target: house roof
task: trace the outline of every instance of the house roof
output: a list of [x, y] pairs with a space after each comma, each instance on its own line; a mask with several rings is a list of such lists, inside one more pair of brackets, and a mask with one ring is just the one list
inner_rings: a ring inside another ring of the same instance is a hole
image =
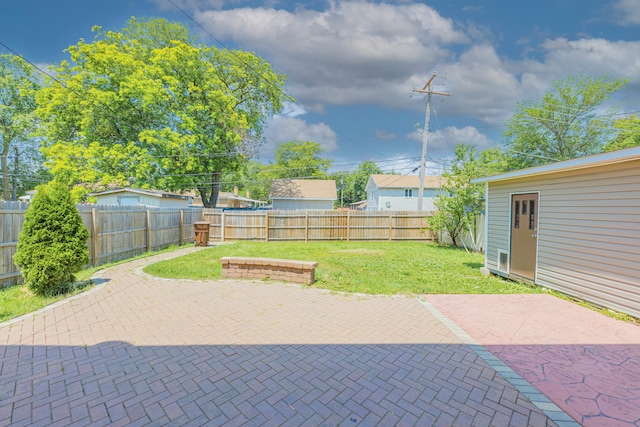
[[358, 207], [366, 207], [367, 203], [367, 199], [359, 201], [350, 203], [349, 206]]
[[265, 204], [268, 202], [264, 201], [258, 200], [240, 196], [233, 194], [235, 193], [227, 192], [219, 192], [218, 197], [220, 199], [224, 199], [237, 200], [245, 202], [249, 202], [259, 204]]
[[[411, 175], [395, 175], [373, 174], [370, 177], [378, 188], [419, 188], [420, 184], [420, 177]], [[441, 176], [425, 176], [424, 185], [425, 188], [440, 188], [442, 180]]]
[[304, 199], [327, 200], [337, 200], [337, 195], [336, 184], [334, 180], [312, 180], [290, 179], [273, 180], [270, 191], [270, 199]]
[[180, 199], [189, 200], [190, 196], [156, 190], [150, 190], [144, 189], [132, 188], [126, 187], [128, 188], [122, 188], [106, 190], [101, 192], [90, 193], [91, 196], [98, 196], [119, 193], [131, 193], [145, 195], [153, 197], [162, 198]]
[[584, 157], [518, 170], [513, 171], [497, 175], [473, 179], [470, 181], [473, 183], [480, 183], [502, 181], [526, 177], [530, 177], [589, 168], [614, 164], [640, 159], [640, 146], [626, 149]]

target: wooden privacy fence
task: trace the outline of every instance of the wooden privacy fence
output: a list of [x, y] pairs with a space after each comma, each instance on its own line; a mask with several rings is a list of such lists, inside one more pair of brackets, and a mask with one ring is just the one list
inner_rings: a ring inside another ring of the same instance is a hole
[[[149, 208], [142, 206], [118, 206], [86, 205], [76, 205], [90, 236], [88, 242], [90, 262], [93, 266], [130, 258], [148, 251], [158, 250], [173, 245], [178, 245], [194, 241], [194, 222], [202, 220], [202, 208], [183, 209], [175, 208]], [[0, 201], [0, 287], [18, 283], [21, 275], [13, 260], [28, 203]]]
[[202, 208], [185, 209], [173, 208], [151, 208], [143, 206], [78, 205], [79, 212], [90, 235], [88, 243], [90, 258], [92, 265], [97, 265], [129, 258], [151, 251], [158, 250], [173, 245], [180, 245], [194, 241], [194, 222], [202, 220]]
[[394, 241], [409, 240], [433, 240], [434, 236], [428, 230], [428, 217], [425, 213], [413, 212], [344, 211], [243, 211], [203, 209], [203, 220], [210, 223], [210, 241], [237, 241], [246, 240], [269, 241], [316, 241], [339, 240], [349, 241], [380, 240]]

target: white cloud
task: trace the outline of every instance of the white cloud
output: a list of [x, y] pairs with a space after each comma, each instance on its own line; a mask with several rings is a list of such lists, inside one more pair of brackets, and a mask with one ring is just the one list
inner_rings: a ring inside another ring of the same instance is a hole
[[577, 40], [573, 41], [562, 38], [547, 40], [542, 46], [546, 52], [545, 63], [533, 64], [532, 68], [536, 71], [549, 73], [566, 74], [575, 74], [576, 70], [583, 70], [598, 75], [606, 73], [612, 73], [625, 77], [629, 77], [638, 82], [640, 78], [640, 63], [637, 59], [637, 54], [640, 50], [640, 41], [611, 41], [599, 38]]
[[307, 112], [304, 107], [299, 104], [288, 102], [286, 102], [283, 107], [283, 111], [279, 115], [287, 117], [297, 117], [306, 114]]
[[[232, 41], [243, 49], [257, 52], [288, 76], [288, 90], [306, 110], [322, 114], [330, 105], [378, 105], [389, 108], [424, 110], [424, 97], [412, 94], [411, 88], [421, 88], [434, 69], [439, 72], [433, 90], [450, 92], [452, 96], [445, 99], [434, 95], [432, 105], [444, 116], [469, 116], [491, 125], [500, 125], [514, 112], [517, 102], [529, 99], [538, 99], [550, 88], [553, 81], [581, 72], [597, 76], [607, 72], [634, 79], [631, 83], [639, 84], [640, 64], [637, 60], [640, 42], [616, 41], [601, 39], [549, 39], [532, 51], [527, 50], [523, 58], [513, 59], [498, 54], [490, 31], [472, 23], [463, 25], [441, 16], [435, 9], [423, 4], [398, 4], [340, 1], [330, 3], [326, 10], [319, 11], [300, 8], [293, 11], [264, 8], [242, 8], [197, 12], [194, 17], [219, 38]], [[636, 0], [618, 0], [616, 8], [625, 11], [629, 20], [635, 20], [639, 7]]]
[[623, 25], [636, 25], [640, 24], [640, 3], [636, 0], [618, 0], [614, 5], [614, 9], [619, 13], [620, 23]]
[[290, 92], [299, 102], [319, 108], [322, 103], [343, 105], [373, 102], [379, 104], [406, 106], [406, 100], [411, 88], [425, 79], [430, 72], [426, 62], [433, 64], [452, 55], [444, 46], [469, 43], [468, 37], [449, 19], [441, 17], [434, 9], [422, 4], [396, 5], [361, 2], [336, 2], [324, 11], [299, 9], [293, 12], [263, 8], [243, 8], [221, 11], [209, 11], [196, 14], [196, 19], [220, 38], [232, 39], [245, 49], [256, 51], [267, 57], [274, 66], [288, 75]]
[[[429, 133], [427, 141], [427, 158], [434, 158], [451, 157], [455, 152], [456, 145], [465, 144], [475, 146], [479, 153], [480, 152], [495, 145], [495, 143], [487, 136], [481, 133], [477, 128], [471, 126], [467, 126], [463, 128], [449, 127]], [[419, 129], [407, 135], [407, 139], [422, 143], [423, 131]]]
[[317, 143], [329, 153], [337, 148], [337, 135], [329, 126], [323, 123], [310, 124], [303, 120], [295, 117], [275, 116], [269, 123], [265, 132], [265, 137], [267, 142], [260, 150], [261, 158], [266, 159], [270, 159], [274, 157], [277, 145], [284, 142], [297, 141], [311, 141]]

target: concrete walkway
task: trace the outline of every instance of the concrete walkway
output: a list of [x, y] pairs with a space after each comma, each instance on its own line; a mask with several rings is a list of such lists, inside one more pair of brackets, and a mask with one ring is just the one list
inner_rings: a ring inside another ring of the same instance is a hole
[[105, 271], [100, 279], [103, 284], [77, 298], [0, 326], [0, 425], [291, 425], [364, 426], [383, 425], [535, 426], [556, 425], [547, 414], [563, 425], [566, 415], [550, 406], [540, 409], [504, 378], [509, 369], [497, 362], [486, 363], [483, 349], [468, 345], [423, 302], [416, 298], [343, 295], [297, 286], [261, 282], [160, 280], [143, 275], [140, 269], [148, 263], [194, 250], [189, 249], [128, 263]]

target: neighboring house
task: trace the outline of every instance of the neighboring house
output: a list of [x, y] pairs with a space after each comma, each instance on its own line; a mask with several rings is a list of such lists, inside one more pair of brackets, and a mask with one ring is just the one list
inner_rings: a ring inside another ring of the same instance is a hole
[[337, 199], [337, 195], [336, 184], [334, 180], [322, 180], [282, 179], [273, 181], [270, 191], [270, 197], [274, 210], [332, 210]]
[[352, 203], [349, 204], [349, 209], [354, 210], [366, 210], [367, 206], [367, 200], [363, 200], [361, 201], [360, 201]]
[[252, 199], [250, 197], [249, 191], [246, 192], [246, 197], [239, 196], [238, 192], [238, 188], [236, 186], [233, 193], [225, 192], [219, 192], [216, 208], [254, 208], [266, 205], [267, 201], [263, 201]]
[[25, 195], [18, 197], [19, 201], [26, 202], [31, 202], [37, 192], [37, 190], [27, 190], [25, 193]]
[[640, 318], [640, 147], [565, 161], [473, 180], [486, 183], [486, 234], [485, 269], [494, 274], [527, 281], [635, 316]]
[[89, 194], [97, 199], [96, 205], [139, 205], [153, 207], [188, 208], [192, 205], [192, 197], [185, 195], [171, 193], [154, 190], [148, 190], [132, 188], [122, 188], [103, 191]]
[[[382, 210], [397, 211], [418, 211], [418, 198], [420, 182], [419, 176], [395, 175], [371, 175], [368, 181], [365, 189], [367, 196], [366, 210], [378, 211]], [[423, 211], [429, 212], [435, 210], [434, 201], [438, 194], [441, 187], [441, 176], [425, 176], [423, 196]]]
[[[237, 186], [232, 193], [219, 191], [215, 208], [254, 208], [263, 206], [267, 204], [267, 202], [249, 198], [249, 191], [246, 192], [246, 197], [239, 196]], [[190, 193], [193, 197], [193, 206], [197, 206], [199, 207], [203, 206], [202, 199], [196, 191]]]

